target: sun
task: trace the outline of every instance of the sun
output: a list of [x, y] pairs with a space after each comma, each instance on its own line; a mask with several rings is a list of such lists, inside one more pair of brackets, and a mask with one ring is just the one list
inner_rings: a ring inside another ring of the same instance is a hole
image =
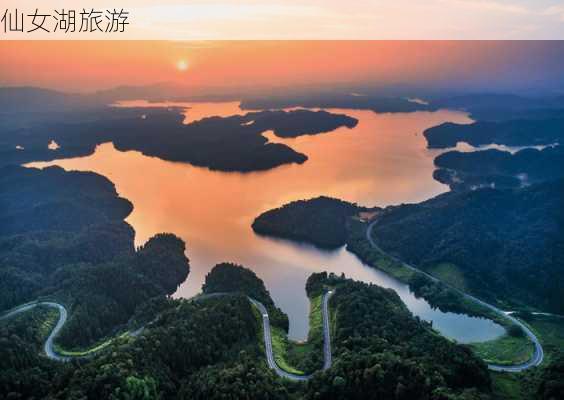
[[185, 60], [180, 60], [176, 63], [176, 67], [178, 71], [183, 72], [187, 70], [188, 68], [188, 62]]

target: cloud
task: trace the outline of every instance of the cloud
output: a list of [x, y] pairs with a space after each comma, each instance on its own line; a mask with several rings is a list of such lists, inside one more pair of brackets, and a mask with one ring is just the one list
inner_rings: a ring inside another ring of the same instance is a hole
[[544, 10], [543, 14], [545, 15], [554, 16], [558, 18], [559, 20], [564, 22], [564, 5], [555, 5], [548, 7]]
[[531, 14], [532, 10], [528, 8], [521, 5], [509, 2], [494, 1], [488, 0], [439, 0], [440, 2], [445, 3], [451, 6], [469, 8], [477, 10], [498, 12], [516, 14]]

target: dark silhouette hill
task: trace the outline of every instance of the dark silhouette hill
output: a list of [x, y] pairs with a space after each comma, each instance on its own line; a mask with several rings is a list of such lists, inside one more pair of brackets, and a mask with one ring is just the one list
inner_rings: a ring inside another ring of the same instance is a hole
[[[446, 193], [421, 203], [392, 206], [376, 210], [373, 239], [385, 251], [431, 273], [440, 265], [448, 265], [451, 272], [462, 276], [466, 290], [485, 299], [503, 304], [526, 305], [557, 313], [564, 313], [561, 289], [564, 284], [564, 217], [562, 203], [564, 196], [564, 180], [560, 179], [517, 189], [504, 190], [487, 188]], [[361, 238], [353, 237], [347, 228], [349, 218], [359, 210], [357, 206], [334, 199], [318, 198], [305, 201], [297, 201], [261, 214], [253, 224], [253, 229], [262, 234], [325, 246], [331, 245], [354, 244], [353, 240], [366, 240], [363, 230]]]
[[367, 209], [341, 200], [322, 196], [314, 199], [294, 201], [276, 209], [269, 210], [263, 213], [254, 220], [252, 227], [255, 232], [264, 235], [308, 242], [324, 248], [335, 248], [344, 245], [347, 237], [346, 224], [347, 219]]
[[42, 170], [19, 167], [0, 167], [0, 311], [42, 297], [57, 300], [69, 309], [70, 317], [57, 340], [69, 347], [89, 345], [109, 334], [120, 324], [125, 324], [139, 306], [152, 298], [172, 294], [188, 275], [189, 267], [184, 242], [171, 234], [158, 234], [136, 250], [134, 244], [134, 230], [123, 220], [133, 210], [130, 202], [118, 196], [114, 186], [107, 178], [88, 172], [67, 172], [57, 166]]
[[[357, 121], [345, 115], [303, 110], [293, 111], [266, 111], [250, 113], [244, 116], [212, 117], [188, 124], [182, 124], [183, 117], [178, 109], [122, 109], [108, 108], [88, 115], [88, 119], [78, 122], [53, 121], [28, 128], [20, 128], [6, 131], [0, 134], [0, 166], [42, 160], [90, 155], [94, 152], [96, 145], [111, 141], [119, 151], [136, 150], [150, 156], [155, 156], [166, 160], [185, 162], [215, 170], [244, 172], [269, 169], [286, 163], [304, 163], [308, 156], [295, 151], [285, 144], [269, 142], [262, 134], [265, 130], [272, 130], [280, 136], [287, 137], [328, 132], [343, 126], [353, 128]], [[52, 139], [61, 147], [55, 151], [48, 149], [47, 145]]]
[[373, 227], [373, 238], [380, 247], [425, 270], [432, 271], [438, 264], [447, 263], [463, 275], [466, 286], [474, 293], [485, 298], [527, 304], [558, 313], [564, 312], [564, 304], [561, 292], [564, 282], [564, 217], [562, 203], [564, 196], [564, 180], [561, 179], [514, 190], [485, 189], [455, 193], [447, 193], [418, 204], [404, 205], [386, 209]]
[[503, 188], [517, 187], [564, 177], [564, 147], [560, 145], [553, 147], [548, 147], [541, 150], [533, 149], [523, 149], [513, 154], [509, 152], [491, 149], [482, 151], [466, 152], [450, 151], [437, 156], [434, 161], [438, 169], [434, 171], [435, 179], [450, 186], [452, 190], [466, 190], [485, 186]]
[[522, 120], [513, 120], [498, 122], [476, 122], [468, 125], [451, 123], [445, 123], [428, 129], [423, 132], [429, 148], [442, 148], [455, 147], [458, 142], [465, 142], [474, 146], [485, 145], [495, 143], [510, 146], [521, 146], [548, 145], [564, 142], [564, 118], [557, 119], [552, 118], [548, 119]]

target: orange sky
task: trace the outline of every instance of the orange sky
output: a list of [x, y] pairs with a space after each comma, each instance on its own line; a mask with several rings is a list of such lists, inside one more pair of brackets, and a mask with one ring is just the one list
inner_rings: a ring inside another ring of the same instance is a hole
[[[399, 41], [316, 41], [187, 42], [143, 41], [1, 41], [0, 46], [0, 85], [29, 85], [76, 91], [87, 91], [123, 85], [137, 85], [171, 81], [189, 85], [220, 86], [283, 86], [311, 84], [372, 82], [378, 84], [406, 84], [419, 85], [478, 80], [485, 86], [507, 79], [511, 81], [528, 80], [532, 84], [554, 72], [564, 52], [562, 43], [548, 42], [461, 42], [441, 41], [421, 42]], [[189, 67], [184, 71], [177, 69], [178, 61], [185, 61]]]

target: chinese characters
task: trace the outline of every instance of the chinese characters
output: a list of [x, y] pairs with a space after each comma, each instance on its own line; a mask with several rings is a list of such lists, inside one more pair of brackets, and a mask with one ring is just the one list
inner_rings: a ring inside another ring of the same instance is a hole
[[122, 9], [103, 10], [87, 9], [78, 10], [68, 9], [53, 10], [52, 12], [42, 12], [37, 8], [27, 13], [19, 9], [5, 10], [0, 21], [0, 28], [4, 33], [13, 32], [29, 33], [38, 32], [48, 33], [57, 32], [70, 33], [83, 32], [124, 33], [127, 25], [129, 25], [129, 12]]

